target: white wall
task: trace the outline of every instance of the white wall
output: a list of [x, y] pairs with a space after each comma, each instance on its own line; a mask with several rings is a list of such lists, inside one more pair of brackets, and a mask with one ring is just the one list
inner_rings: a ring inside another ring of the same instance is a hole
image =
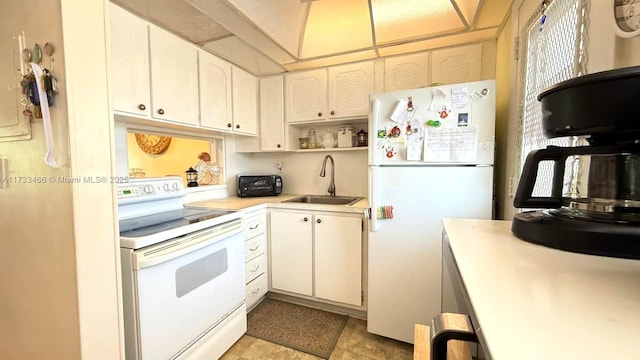
[[[24, 29], [28, 47], [49, 42], [55, 46], [55, 71], [60, 89], [51, 112], [58, 168], [48, 167], [43, 161], [46, 150], [42, 119], [32, 121], [33, 137], [29, 140], [0, 143], [0, 157], [8, 159], [9, 177], [45, 177], [46, 183], [13, 183], [0, 191], [0, 345], [2, 359], [118, 359], [122, 356], [121, 347], [117, 244], [115, 233], [113, 191], [110, 184], [71, 184], [58, 181], [58, 177], [93, 176], [109, 176], [112, 172], [111, 124], [107, 88], [104, 13], [106, 0], [77, 1], [73, 0], [3, 1], [1, 18], [3, 29], [0, 36], [14, 36]], [[49, 67], [49, 59], [45, 57], [42, 64]], [[10, 49], [4, 49], [3, 56], [9, 56]]]
[[[326, 195], [330, 180], [330, 160], [327, 160], [327, 169], [325, 178], [319, 176], [324, 156], [329, 154], [333, 157], [335, 165], [335, 184], [337, 196], [353, 195], [366, 197], [368, 192], [367, 161], [367, 152], [363, 150], [358, 151], [294, 153], [270, 153], [234, 154], [235, 171], [239, 174], [245, 175], [256, 174], [277, 174], [283, 177], [283, 193], [292, 194], [309, 194]], [[275, 165], [277, 161], [283, 164], [283, 171], [279, 173]], [[228, 180], [235, 184], [235, 179]]]

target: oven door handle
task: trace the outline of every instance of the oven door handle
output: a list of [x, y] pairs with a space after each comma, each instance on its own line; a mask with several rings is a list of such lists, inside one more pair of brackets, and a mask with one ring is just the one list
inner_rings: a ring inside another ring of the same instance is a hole
[[139, 270], [163, 263], [200, 249], [207, 246], [242, 232], [242, 226], [240, 221], [234, 221], [229, 223], [210, 228], [176, 239], [168, 241], [137, 251], [133, 252], [132, 266], [134, 270]]

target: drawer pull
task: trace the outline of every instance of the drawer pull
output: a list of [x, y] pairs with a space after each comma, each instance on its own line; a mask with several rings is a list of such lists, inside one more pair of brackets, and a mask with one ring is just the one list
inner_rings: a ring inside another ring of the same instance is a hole
[[260, 266], [259, 264], [256, 264], [254, 268], [251, 271], [250, 269], [250, 273], [255, 273], [253, 272], [259, 271], [257, 270], [261, 267]]
[[249, 250], [252, 252], [257, 250], [261, 247], [259, 246], [261, 245], [257, 244], [255, 246], [250, 248]]
[[259, 224], [254, 225], [256, 226], [250, 226], [249, 228], [250, 230], [254, 230], [258, 228], [259, 226]]
[[260, 289], [260, 287], [259, 287], [255, 289], [251, 292], [251, 296], [253, 296], [258, 293], [259, 293]]

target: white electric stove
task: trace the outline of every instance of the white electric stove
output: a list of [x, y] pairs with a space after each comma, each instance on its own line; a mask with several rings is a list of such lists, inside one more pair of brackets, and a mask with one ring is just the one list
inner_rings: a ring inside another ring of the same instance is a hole
[[230, 211], [185, 207], [183, 201], [185, 190], [181, 178], [177, 177], [135, 179], [126, 184], [119, 184], [117, 189], [121, 252], [126, 354], [127, 359], [186, 359], [219, 358], [246, 330], [246, 318], [244, 272], [244, 244], [240, 214]]

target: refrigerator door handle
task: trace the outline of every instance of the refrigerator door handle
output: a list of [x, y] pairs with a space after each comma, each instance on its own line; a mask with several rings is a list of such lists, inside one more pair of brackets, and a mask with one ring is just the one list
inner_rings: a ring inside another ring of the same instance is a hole
[[377, 131], [375, 127], [379, 120], [380, 99], [373, 99], [370, 104], [371, 108], [371, 112], [369, 116], [368, 137], [368, 146], [369, 148], [368, 153], [368, 157], [369, 165], [378, 165], [380, 160], [379, 159], [379, 152], [377, 146]]
[[374, 232], [378, 230], [377, 206], [377, 196], [376, 191], [378, 188], [378, 168], [374, 166], [369, 166], [369, 194], [370, 216], [370, 230]]

